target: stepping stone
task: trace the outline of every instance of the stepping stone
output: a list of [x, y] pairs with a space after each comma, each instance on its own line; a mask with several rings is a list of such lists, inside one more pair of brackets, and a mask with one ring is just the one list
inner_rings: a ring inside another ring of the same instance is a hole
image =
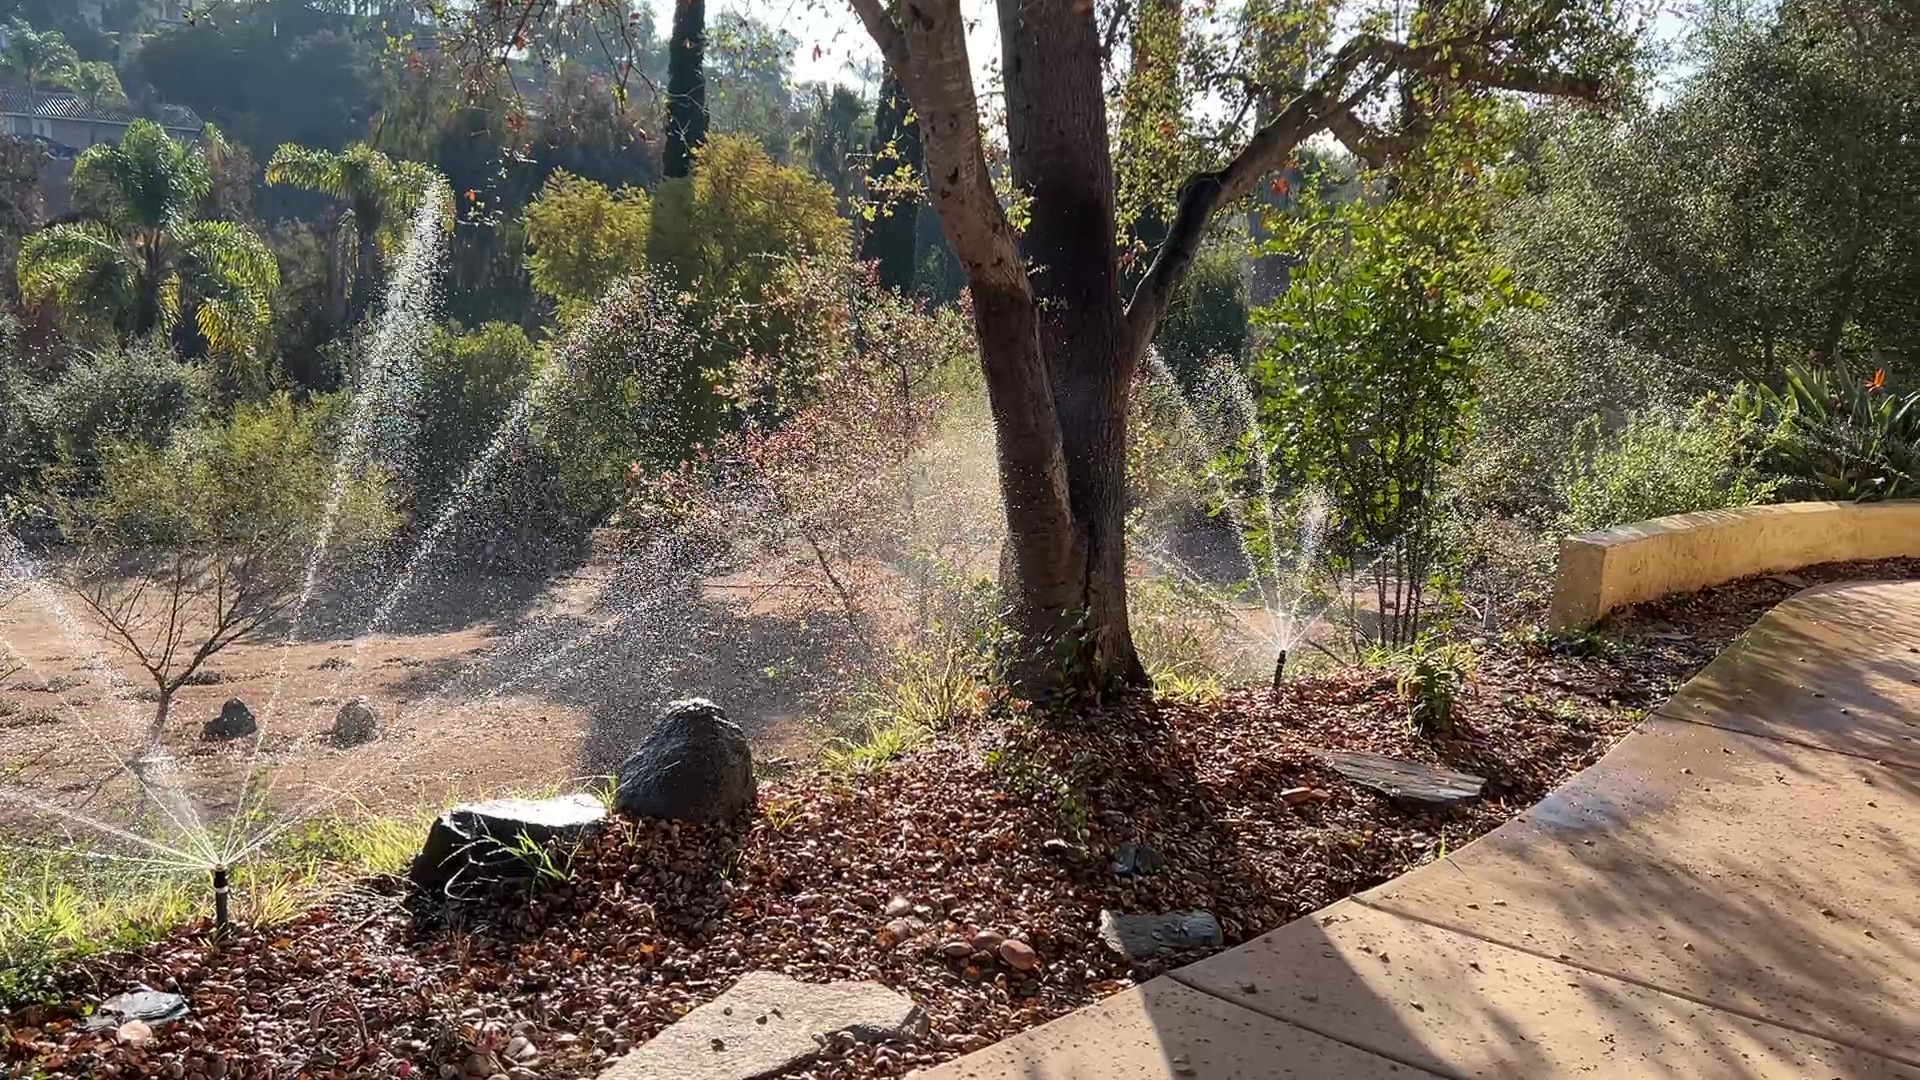
[[409, 880], [424, 893], [455, 896], [492, 882], [533, 877], [538, 868], [521, 853], [529, 843], [557, 863], [563, 863], [569, 852], [602, 824], [607, 814], [604, 805], [591, 795], [577, 794], [539, 800], [511, 798], [457, 806], [437, 818], [421, 851], [410, 868]]
[[1103, 910], [1100, 915], [1100, 935], [1109, 947], [1121, 955], [1133, 960], [1148, 960], [1169, 953], [1220, 946], [1223, 938], [1217, 919], [1208, 911], [1195, 910], [1154, 915], [1140, 914], [1122, 914]]
[[926, 1032], [926, 1017], [909, 998], [874, 982], [803, 983], [773, 972], [751, 972], [716, 999], [698, 1007], [599, 1074], [598, 1080], [754, 1080], [803, 1066], [817, 1059], [826, 1036], [842, 1030], [865, 1042], [916, 1040]]
[[1399, 801], [1429, 806], [1446, 807], [1471, 801], [1481, 796], [1485, 783], [1484, 778], [1440, 767], [1369, 752], [1315, 751], [1316, 757], [1351, 781]]
[[186, 999], [179, 994], [149, 990], [141, 990], [119, 995], [102, 1002], [82, 1026], [88, 1031], [115, 1030], [128, 1023], [138, 1021], [153, 1028], [188, 1016], [189, 1008]]

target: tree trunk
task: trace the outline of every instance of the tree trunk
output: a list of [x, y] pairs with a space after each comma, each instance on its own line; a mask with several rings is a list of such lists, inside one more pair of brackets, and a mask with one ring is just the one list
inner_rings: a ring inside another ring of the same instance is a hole
[[141, 270], [137, 285], [132, 337], [137, 340], [143, 340], [157, 331], [161, 322], [161, 279], [163, 267], [160, 255], [161, 239], [157, 229], [148, 233], [138, 241]]
[[161, 749], [170, 713], [171, 701], [174, 691], [170, 689], [161, 689], [153, 718], [150, 722], [147, 744], [149, 754], [156, 753]]
[[1029, 226], [1020, 240], [1038, 308], [1043, 367], [1051, 387], [1066, 469], [1072, 588], [1053, 614], [1056, 621], [1084, 619], [1087, 673], [1096, 684], [1144, 678], [1131, 638], [1127, 611], [1125, 530], [1127, 403], [1137, 353], [1128, 340], [1120, 297], [1114, 190], [1100, 44], [1092, 5], [1000, 1], [1009, 148], [1014, 185], [1031, 198]]
[[705, 27], [704, 0], [676, 0], [669, 51], [669, 66], [667, 92], [667, 127], [663, 166], [667, 179], [690, 176], [695, 151], [705, 143], [708, 129], [708, 116], [703, 68]]
[[379, 283], [380, 267], [377, 232], [377, 222], [370, 220], [370, 215], [355, 214], [355, 246], [350, 322], [356, 324], [371, 310]]
[[862, 238], [861, 258], [876, 262], [881, 285], [905, 293], [913, 289], [916, 267], [917, 222], [921, 201], [917, 196], [910, 198], [888, 189], [888, 182], [905, 173], [919, 174], [924, 168], [918, 121], [897, 76], [889, 66], [881, 86], [872, 145], [874, 160], [870, 175], [887, 200]]

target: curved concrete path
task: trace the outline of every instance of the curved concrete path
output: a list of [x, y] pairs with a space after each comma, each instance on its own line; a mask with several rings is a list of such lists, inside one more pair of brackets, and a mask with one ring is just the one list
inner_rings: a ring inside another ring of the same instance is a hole
[[1920, 583], [1872, 583], [1811, 588], [1777, 607], [1599, 762], [1528, 812], [1454, 854], [1231, 950], [924, 1074], [925, 1080], [1289, 1077], [1371, 1080], [1378, 1077], [1920, 1078]]

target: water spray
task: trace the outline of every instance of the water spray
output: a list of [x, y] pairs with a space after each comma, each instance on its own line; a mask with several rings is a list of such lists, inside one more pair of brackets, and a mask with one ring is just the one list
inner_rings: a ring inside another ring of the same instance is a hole
[[214, 929], [217, 934], [223, 934], [231, 927], [229, 871], [225, 864], [214, 865], [211, 870], [213, 886], [215, 911], [214, 916]]

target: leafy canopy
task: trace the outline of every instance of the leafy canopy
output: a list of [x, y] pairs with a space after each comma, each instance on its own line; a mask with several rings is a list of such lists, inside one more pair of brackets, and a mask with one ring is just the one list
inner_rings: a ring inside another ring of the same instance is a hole
[[278, 266], [267, 246], [251, 231], [233, 222], [197, 220], [195, 214], [212, 189], [204, 147], [171, 139], [157, 124], [134, 121], [119, 145], [99, 144], [82, 153], [73, 172], [73, 186], [88, 220], [58, 223], [29, 237], [21, 248], [19, 274], [22, 293], [30, 299], [56, 301], [66, 322], [83, 330], [107, 328], [126, 339], [172, 330], [187, 310], [213, 353], [236, 359], [250, 356], [270, 331], [271, 299], [279, 280]]
[[[413, 161], [395, 160], [363, 143], [355, 143], [340, 153], [283, 143], [269, 161], [265, 176], [268, 183], [288, 185], [328, 195], [346, 204], [358, 233], [377, 241], [389, 256], [404, 246], [411, 219], [433, 186], [447, 183], [433, 167]], [[451, 212], [452, 200], [444, 202]]]
[[644, 268], [646, 247], [651, 228], [651, 205], [644, 191], [624, 186], [616, 190], [561, 170], [552, 175], [526, 213], [527, 240], [531, 249], [526, 260], [534, 288], [565, 307], [597, 301], [615, 281]]
[[18, 18], [8, 21], [6, 45], [0, 52], [0, 73], [20, 80], [31, 90], [46, 85], [65, 87], [71, 84], [81, 66], [78, 55], [62, 34], [56, 30], [39, 31]]

